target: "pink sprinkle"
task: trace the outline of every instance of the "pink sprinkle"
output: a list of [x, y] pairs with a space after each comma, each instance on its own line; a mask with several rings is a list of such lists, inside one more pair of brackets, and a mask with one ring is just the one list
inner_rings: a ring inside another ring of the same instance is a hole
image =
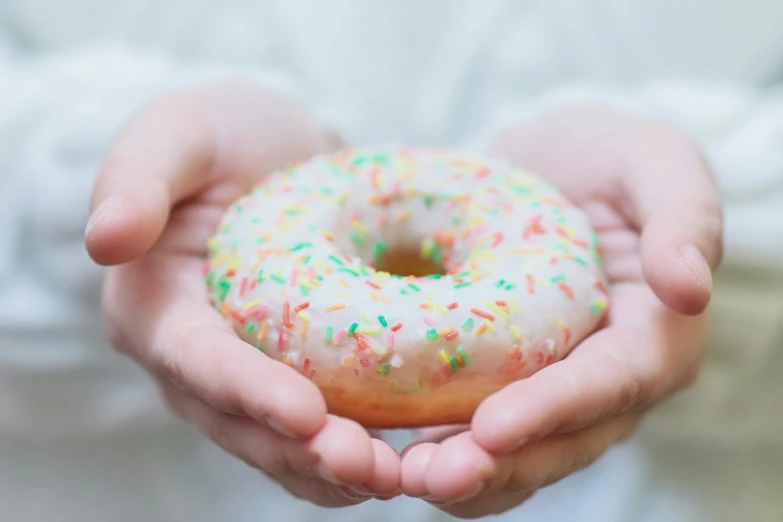
[[345, 337], [346, 337], [347, 333], [345, 329], [341, 329], [335, 335], [333, 341], [335, 345], [339, 345]]
[[387, 335], [387, 342], [386, 346], [389, 351], [393, 350], [394, 346], [394, 340], [395, 338], [394, 333], [390, 332]]
[[209, 262], [205, 262], [202, 266], [202, 277], [206, 277], [209, 274], [210, 270], [210, 266]]
[[370, 360], [363, 359], [359, 361], [362, 367], [369, 367], [374, 365], [374, 361]]
[[298, 280], [299, 272], [296, 270], [292, 270], [291, 276], [290, 279], [291, 283], [290, 286], [292, 287], [296, 286], [297, 280]]
[[312, 265], [308, 270], [308, 274], [311, 278], [315, 278], [316, 276], [315, 268]]
[[248, 280], [245, 276], [241, 282], [240, 291], [239, 293], [240, 297], [244, 295], [247, 290], [248, 284]]
[[256, 310], [257, 315], [257, 319], [258, 321], [262, 321], [265, 317], [268, 309], [266, 306], [259, 306]]
[[427, 325], [431, 327], [435, 327], [435, 322], [429, 317], [424, 316], [423, 320]]
[[277, 350], [282, 353], [284, 350], [285, 342], [287, 337], [286, 333], [282, 328], [279, 332], [277, 344]]

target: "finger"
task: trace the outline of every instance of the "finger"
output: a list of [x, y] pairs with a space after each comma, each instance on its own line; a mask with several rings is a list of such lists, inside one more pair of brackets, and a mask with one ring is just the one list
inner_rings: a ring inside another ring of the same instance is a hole
[[96, 182], [92, 202], [92, 214], [86, 229], [86, 243], [90, 255], [100, 264], [118, 264], [138, 257], [155, 243], [166, 223], [171, 208], [203, 187], [227, 175], [235, 184], [237, 195], [269, 171], [329, 149], [330, 145], [326, 135], [305, 111], [286, 98], [249, 84], [231, 84], [177, 93], [159, 98], [140, 109], [120, 132], [101, 169]]
[[158, 260], [151, 257], [113, 270], [105, 285], [107, 318], [112, 326], [114, 344], [141, 363], [151, 372], [178, 389], [201, 400], [219, 411], [249, 417], [292, 437], [307, 438], [319, 431], [326, 421], [326, 406], [322, 395], [313, 383], [288, 366], [273, 360], [238, 338], [218, 313], [208, 305], [203, 292], [188, 292], [190, 274], [198, 277], [198, 261]]
[[377, 496], [386, 499], [396, 496], [400, 493], [400, 458], [396, 451], [386, 443], [377, 439], [371, 439], [374, 456], [374, 467], [372, 475], [360, 488], [351, 488], [356, 492], [361, 494]]
[[701, 352], [700, 337], [703, 327], [701, 319], [677, 315], [658, 302], [648, 289], [617, 285], [611, 295], [614, 309], [610, 326], [590, 336], [565, 359], [538, 372], [526, 379], [515, 382], [488, 398], [480, 404], [472, 420], [472, 431], [476, 441], [488, 451], [497, 454], [507, 453], [550, 434], [571, 432], [631, 410], [644, 408], [681, 386], [688, 380], [689, 373], [697, 367]]
[[627, 438], [639, 423], [639, 416], [629, 415], [567, 435], [556, 435], [527, 446], [512, 454], [501, 457], [493, 457], [488, 454], [481, 455], [482, 448], [469, 446], [476, 443], [468, 437], [462, 438], [459, 445], [442, 446], [431, 460], [427, 472], [427, 485], [449, 480], [451, 476], [459, 472], [451, 462], [457, 453], [472, 452], [476, 458], [492, 459], [495, 470], [493, 476], [486, 481], [486, 485], [471, 495], [464, 495], [459, 498], [444, 496], [434, 496], [441, 509], [458, 517], [471, 518], [500, 513], [516, 506], [528, 499], [537, 490], [550, 485], [594, 463], [613, 445]]
[[459, 425], [441, 426], [421, 429], [416, 431], [416, 440], [423, 442], [433, 442], [437, 443], [442, 441], [459, 433], [469, 430], [471, 425], [467, 424], [461, 424]]
[[706, 307], [712, 294], [712, 272], [721, 262], [723, 240], [721, 199], [713, 173], [696, 145], [667, 128], [652, 128], [647, 133], [645, 139], [634, 141], [634, 150], [627, 151], [630, 176], [623, 177], [642, 231], [641, 251], [643, 271], [648, 283], [663, 302], [678, 312], [686, 314], [700, 314]]
[[423, 497], [429, 494], [425, 482], [425, 475], [428, 464], [438, 447], [438, 445], [433, 443], [417, 443], [408, 447], [403, 453], [401, 467], [401, 487], [404, 494], [413, 497]]
[[223, 449], [255, 468], [261, 469], [288, 487], [293, 487], [302, 492], [307, 491], [308, 500], [320, 505], [351, 504], [371, 497], [372, 495], [358, 495], [343, 486], [363, 483], [372, 477], [374, 462], [373, 448], [368, 435], [356, 423], [331, 416], [322, 430], [309, 441], [294, 441], [284, 437], [248, 418], [234, 416], [216, 411], [201, 402], [168, 388], [166, 392], [168, 400], [206, 435]]

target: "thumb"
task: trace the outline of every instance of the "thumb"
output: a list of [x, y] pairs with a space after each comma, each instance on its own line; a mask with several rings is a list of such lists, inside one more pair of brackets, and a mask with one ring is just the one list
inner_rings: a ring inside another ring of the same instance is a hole
[[633, 155], [633, 164], [628, 166], [629, 176], [623, 177], [634, 205], [642, 232], [640, 249], [644, 276], [653, 291], [670, 308], [679, 313], [693, 315], [702, 313], [709, 303], [712, 292], [712, 272], [720, 264], [723, 248], [723, 223], [720, 196], [712, 171], [696, 145], [681, 136], [670, 132], [649, 138], [641, 145], [645, 149]]

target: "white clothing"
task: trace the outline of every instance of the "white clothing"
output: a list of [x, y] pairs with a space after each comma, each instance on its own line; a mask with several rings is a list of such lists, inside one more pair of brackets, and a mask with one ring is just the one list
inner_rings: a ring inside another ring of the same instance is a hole
[[[252, 471], [216, 450], [191, 429], [169, 419], [143, 370], [112, 352], [104, 339], [99, 304], [100, 270], [89, 261], [81, 243], [89, 194], [97, 165], [118, 126], [142, 101], [165, 91], [232, 75], [247, 75], [301, 97], [353, 143], [399, 142], [477, 147], [500, 125], [558, 99], [580, 96], [621, 104], [682, 126], [701, 142], [717, 170], [726, 200], [727, 266], [717, 279], [711, 353], [698, 386], [653, 413], [637, 441], [616, 449], [594, 467], [546, 491], [507, 517], [514, 519], [629, 521], [781, 520], [783, 503], [773, 486], [783, 484], [783, 382], [777, 378], [783, 365], [783, 30], [783, 4], [777, 0], [594, 0], [394, 0], [239, 0], [216, 2], [205, 0], [5, 0], [0, 6], [0, 463], [0, 519], [20, 522], [320, 520], [444, 520], [448, 517], [410, 498], [329, 513], [288, 498]], [[383, 514], [382, 506], [394, 506], [394, 516]]]

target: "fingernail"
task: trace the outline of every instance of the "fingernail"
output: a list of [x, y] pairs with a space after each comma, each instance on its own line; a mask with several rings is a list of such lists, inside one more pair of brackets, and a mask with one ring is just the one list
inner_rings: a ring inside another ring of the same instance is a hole
[[115, 194], [108, 197], [101, 202], [92, 213], [86, 225], [85, 234], [86, 235], [107, 217], [116, 210], [123, 204], [123, 198], [120, 196]]
[[451, 503], [459, 503], [464, 502], [473, 498], [477, 496], [485, 489], [486, 485], [484, 482], [480, 482], [471, 490], [467, 493], [450, 502]]
[[280, 434], [286, 437], [294, 439], [298, 439], [299, 438], [292, 433], [286, 429], [274, 418], [270, 416], [266, 416], [266, 421], [268, 426], [275, 431]]
[[354, 493], [361, 496], [374, 496], [374, 493], [364, 487], [365, 486], [359, 485], [351, 485], [353, 486], [348, 486], [348, 489]]
[[316, 467], [317, 474], [324, 480], [333, 484], [338, 485], [343, 485], [331, 472], [325, 465], [323, 462], [319, 462]]
[[704, 256], [698, 248], [691, 243], [680, 248], [680, 258], [684, 264], [688, 267], [701, 287], [709, 291], [712, 289], [712, 275], [711, 270]]

